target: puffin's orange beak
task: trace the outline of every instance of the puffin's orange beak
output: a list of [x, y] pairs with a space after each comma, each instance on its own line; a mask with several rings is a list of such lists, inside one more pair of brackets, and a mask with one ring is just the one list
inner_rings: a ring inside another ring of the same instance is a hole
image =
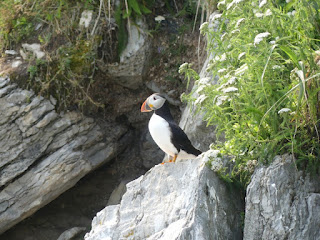
[[141, 107], [141, 112], [148, 112], [152, 111], [152, 110], [146, 102], [148, 101], [146, 100], [145, 100]]

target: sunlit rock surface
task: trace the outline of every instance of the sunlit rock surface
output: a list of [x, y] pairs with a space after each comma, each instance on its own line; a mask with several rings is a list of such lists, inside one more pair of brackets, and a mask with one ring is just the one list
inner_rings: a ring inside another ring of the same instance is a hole
[[213, 239], [242, 239], [241, 214], [243, 211], [243, 202], [238, 191], [232, 188], [228, 188], [226, 184], [212, 171], [206, 167], [202, 157], [198, 157], [197, 159], [174, 163], [169, 163], [162, 165], [158, 165], [151, 169], [146, 174], [127, 184], [127, 191], [123, 196], [121, 203], [117, 205], [109, 206], [99, 212], [92, 222], [92, 230], [84, 236], [86, 240], [112, 239], [112, 240], [125, 239], [169, 239], [167, 240], [179, 239], [183, 240], [188, 239], [210, 240]]
[[78, 112], [68, 112], [59, 114], [55, 112], [54, 101], [50, 101], [36, 95], [30, 91], [20, 89], [7, 78], [0, 78], [0, 234], [8, 229], [57, 197], [72, 186], [85, 175], [102, 164], [109, 161], [115, 156], [117, 149], [116, 143], [123, 133], [124, 129], [116, 126], [108, 126], [110, 135], [104, 136], [100, 128], [92, 119], [84, 117]]
[[245, 240], [266, 239], [288, 239], [292, 240], [301, 239], [306, 239], [313, 240], [320, 239], [320, 181], [319, 176], [311, 177], [300, 171], [296, 171], [291, 158], [288, 154], [281, 157], [276, 157], [273, 163], [267, 167], [262, 167], [256, 170], [247, 189], [244, 237]]
[[120, 61], [116, 63], [110, 64], [103, 67], [101, 65], [101, 69], [104, 69], [115, 83], [128, 88], [132, 89], [136, 89], [143, 84], [143, 78], [146, 74], [147, 66], [149, 65], [149, 61], [150, 49], [151, 43], [148, 36], [146, 24], [143, 20], [137, 20], [136, 24], [132, 22], [128, 26], [128, 42], [126, 47], [120, 55]]

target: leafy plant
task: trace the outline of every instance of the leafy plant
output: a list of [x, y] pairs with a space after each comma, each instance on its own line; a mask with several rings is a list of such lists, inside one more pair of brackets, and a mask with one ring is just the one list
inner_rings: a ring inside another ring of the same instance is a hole
[[[82, 1], [67, 0], [46, 0], [34, 1], [32, 0], [20, 1], [5, 0], [0, 2], [0, 47], [4, 49], [13, 49], [18, 47], [21, 43], [30, 41], [40, 41], [42, 49], [46, 54], [46, 58], [40, 59], [28, 58], [29, 64], [28, 70], [29, 74], [28, 86], [37, 92], [44, 95], [51, 95], [58, 99], [58, 108], [66, 108], [76, 106], [81, 107], [89, 103], [99, 107], [102, 105], [94, 100], [90, 95], [90, 89], [94, 81], [98, 48], [102, 45], [108, 53], [113, 45], [112, 40], [113, 38], [111, 29], [115, 29], [111, 24], [107, 25], [105, 19], [109, 12], [102, 12], [97, 20], [95, 35], [87, 33], [87, 29], [79, 27], [79, 21], [81, 14], [84, 10], [95, 9], [99, 9], [99, 5], [105, 1], [81, 0]], [[109, 28], [108, 39], [103, 41], [101, 35], [105, 36]], [[100, 55], [105, 50], [99, 50]], [[106, 55], [103, 55], [105, 61]], [[104, 45], [101, 44], [102, 40]]]
[[[286, 1], [235, 1], [227, 0], [217, 4], [221, 12], [211, 16], [211, 23], [206, 22], [201, 26], [200, 31], [207, 36], [208, 51], [213, 57], [206, 70], [219, 77], [218, 84], [210, 84], [207, 80], [201, 79], [197, 81], [195, 90], [199, 96], [196, 100], [192, 94], [184, 97], [199, 106], [205, 113], [205, 120], [210, 124], [217, 125], [217, 135], [224, 134], [226, 141], [214, 143], [214, 148], [219, 148], [221, 153], [233, 156], [233, 160], [236, 164], [233, 171], [234, 176], [240, 176], [241, 183], [245, 184], [249, 181], [251, 174], [248, 164], [257, 160], [263, 163], [270, 163], [276, 154], [291, 153], [296, 162], [297, 166], [319, 174], [320, 168], [319, 122], [320, 116], [319, 106], [320, 74], [319, 66], [315, 61], [319, 56], [319, 42], [320, 30], [319, 26], [320, 18], [318, 1], [310, 0], [297, 0], [286, 3]], [[189, 71], [185, 71], [189, 77]]]

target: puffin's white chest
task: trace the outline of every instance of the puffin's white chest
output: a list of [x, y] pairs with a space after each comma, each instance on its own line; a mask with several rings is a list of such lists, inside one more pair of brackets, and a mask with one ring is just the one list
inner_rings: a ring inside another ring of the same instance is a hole
[[169, 123], [164, 119], [156, 114], [153, 114], [150, 120], [148, 125], [150, 133], [153, 139], [160, 148], [166, 153], [172, 156], [173, 156], [178, 153], [177, 150], [171, 142], [171, 134], [172, 134], [170, 130]]

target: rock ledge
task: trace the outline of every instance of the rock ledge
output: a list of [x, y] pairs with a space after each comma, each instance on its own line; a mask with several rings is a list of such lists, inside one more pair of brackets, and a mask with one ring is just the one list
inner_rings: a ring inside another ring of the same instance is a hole
[[197, 159], [184, 161], [170, 164], [158, 165], [149, 170], [146, 174], [127, 184], [127, 191], [123, 196], [121, 203], [117, 205], [109, 206], [99, 212], [92, 222], [92, 230], [84, 236], [86, 240], [113, 239], [149, 239], [147, 240], [156, 239], [197, 239], [201, 240], [220, 239], [242, 239], [241, 214], [243, 211], [243, 202], [238, 191], [234, 189], [229, 189], [223, 181], [212, 171], [206, 167], [202, 157], [198, 157]]

